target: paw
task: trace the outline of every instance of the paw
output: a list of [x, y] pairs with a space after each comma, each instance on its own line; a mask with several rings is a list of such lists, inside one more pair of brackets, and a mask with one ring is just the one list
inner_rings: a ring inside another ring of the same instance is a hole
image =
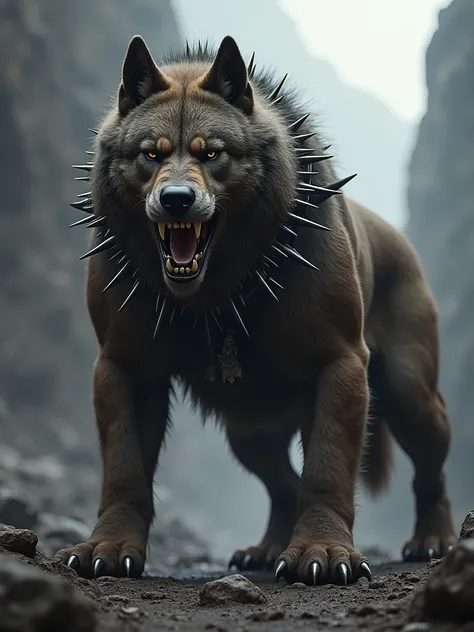
[[277, 561], [275, 567], [275, 577], [277, 581], [282, 577], [289, 583], [302, 582], [309, 585], [324, 584], [328, 583], [342, 585], [356, 582], [359, 578], [364, 577], [371, 581], [372, 575], [369, 564], [365, 557], [348, 547], [335, 544], [327, 545], [313, 544], [304, 548], [290, 547], [284, 551]]
[[79, 544], [71, 548], [63, 549], [57, 552], [55, 558], [72, 568], [82, 577], [91, 579], [103, 576], [124, 577], [138, 577], [143, 573], [145, 560], [144, 547], [142, 551], [128, 541], [99, 541], [91, 540], [86, 543]]
[[403, 561], [408, 562], [416, 561], [420, 562], [429, 561], [434, 558], [439, 559], [445, 556], [453, 547], [458, 539], [453, 535], [443, 537], [433, 535], [429, 536], [416, 536], [404, 545], [402, 553]]
[[250, 547], [244, 550], [237, 550], [229, 561], [228, 568], [236, 567], [240, 571], [250, 570], [271, 571], [275, 568], [276, 561], [284, 549], [284, 545], [263, 545]]

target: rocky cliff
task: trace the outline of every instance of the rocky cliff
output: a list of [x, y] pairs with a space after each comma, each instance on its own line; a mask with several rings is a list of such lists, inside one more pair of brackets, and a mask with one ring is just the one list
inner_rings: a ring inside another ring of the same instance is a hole
[[472, 411], [474, 406], [474, 149], [474, 4], [471, 0], [455, 0], [439, 14], [439, 27], [433, 37], [426, 54], [426, 81], [428, 92], [427, 110], [420, 126], [409, 170], [408, 204], [410, 210], [409, 235], [419, 252], [440, 308], [442, 345], [441, 354], [441, 373], [442, 389], [447, 401], [453, 424], [453, 446], [448, 468], [450, 487], [458, 518], [463, 517], [472, 504], [473, 494], [472, 483], [474, 471], [472, 456], [474, 445], [474, 426], [472, 422]]

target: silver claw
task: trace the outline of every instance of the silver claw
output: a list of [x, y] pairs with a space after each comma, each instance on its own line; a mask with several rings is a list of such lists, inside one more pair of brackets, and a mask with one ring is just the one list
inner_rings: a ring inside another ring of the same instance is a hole
[[93, 568], [94, 578], [97, 578], [105, 566], [105, 561], [98, 557], [94, 563]]
[[126, 573], [127, 578], [130, 578], [133, 566], [133, 560], [131, 556], [127, 556], [123, 559], [123, 563], [124, 569]]
[[364, 561], [360, 565], [360, 570], [362, 571], [361, 575], [362, 577], [366, 577], [369, 581], [370, 582], [372, 578], [372, 573], [370, 567], [368, 563]]
[[69, 558], [67, 564], [67, 566], [73, 569], [73, 570], [77, 570], [78, 569], [80, 565], [80, 561], [78, 556], [74, 554], [72, 554]]
[[343, 563], [340, 563], [337, 568], [336, 571], [342, 581], [343, 585], [347, 585], [348, 581], [348, 569], [347, 564]]
[[311, 577], [313, 585], [316, 585], [318, 576], [320, 572], [320, 565], [316, 562], [314, 562], [310, 564], [310, 569]]
[[242, 569], [246, 569], [251, 561], [252, 560], [252, 556], [250, 554], [246, 554], [243, 560], [242, 565]]
[[281, 560], [277, 565], [275, 572], [275, 578], [277, 582], [282, 576], [287, 568], [287, 564], [286, 560]]
[[430, 560], [434, 557], [434, 554], [435, 552], [433, 548], [429, 548], [427, 552], [428, 556], [429, 556]]
[[412, 553], [411, 549], [408, 547], [407, 547], [403, 550], [402, 555], [403, 559], [405, 560], [410, 557], [411, 557]]

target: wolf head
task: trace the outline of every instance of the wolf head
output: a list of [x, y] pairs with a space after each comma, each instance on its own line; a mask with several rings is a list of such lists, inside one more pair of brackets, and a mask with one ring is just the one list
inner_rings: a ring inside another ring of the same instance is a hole
[[[123, 65], [121, 81], [116, 102], [101, 126], [91, 176], [94, 209], [110, 238], [133, 263], [140, 278], [157, 291], [195, 305], [214, 306], [237, 289], [258, 266], [264, 256], [266, 265], [274, 265], [269, 255], [298, 258], [297, 252], [288, 245], [288, 238], [297, 234], [288, 225], [289, 219], [317, 227], [316, 223], [301, 217], [294, 208], [300, 204], [305, 209], [318, 207], [310, 199], [312, 195], [324, 199], [338, 192], [315, 186], [313, 164], [327, 159], [313, 133], [304, 133], [307, 116], [302, 116], [291, 95], [281, 90], [283, 82], [272, 85], [273, 77], [267, 74], [255, 78], [253, 60], [247, 69], [235, 40], [225, 36], [216, 54], [200, 47], [157, 66], [143, 40], [137, 35], [131, 40]], [[324, 164], [321, 174], [331, 177], [331, 168]], [[257, 271], [257, 278], [265, 283], [264, 276]], [[279, 232], [284, 244], [278, 247]]]

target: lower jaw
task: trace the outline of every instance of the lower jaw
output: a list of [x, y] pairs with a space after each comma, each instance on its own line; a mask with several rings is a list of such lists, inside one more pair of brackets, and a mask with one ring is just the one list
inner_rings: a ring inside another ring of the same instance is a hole
[[165, 273], [167, 278], [171, 281], [178, 283], [186, 283], [197, 279], [200, 274], [203, 261], [203, 255], [200, 253], [196, 253], [191, 262], [184, 265], [182, 264], [176, 264], [169, 255], [164, 255], [165, 259]]

